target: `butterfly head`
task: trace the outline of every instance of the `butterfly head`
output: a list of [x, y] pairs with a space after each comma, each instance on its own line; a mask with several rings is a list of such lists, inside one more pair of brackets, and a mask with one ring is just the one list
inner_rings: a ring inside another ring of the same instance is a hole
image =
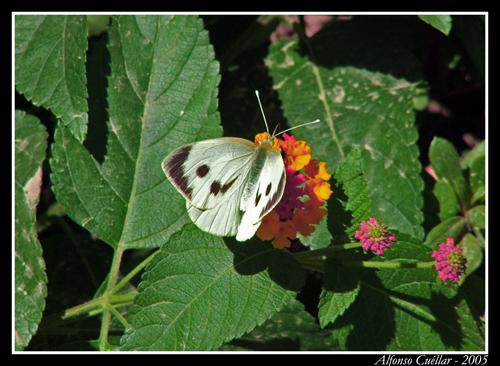
[[273, 135], [271, 135], [267, 132], [263, 132], [256, 135], [254, 141], [256, 145], [261, 146], [279, 151], [281, 151], [281, 150], [278, 139]]

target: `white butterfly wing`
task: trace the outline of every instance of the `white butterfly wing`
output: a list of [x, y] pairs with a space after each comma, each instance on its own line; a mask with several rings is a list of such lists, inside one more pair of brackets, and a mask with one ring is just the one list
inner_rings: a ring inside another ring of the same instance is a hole
[[285, 168], [281, 155], [278, 151], [271, 149], [264, 149], [265, 155], [261, 168], [259, 166], [259, 157], [257, 157], [253, 168], [250, 173], [240, 204], [240, 209], [243, 213], [237, 231], [236, 240], [241, 241], [247, 240], [254, 236], [264, 217], [268, 213], [278, 204], [282, 197], [284, 191], [286, 180]]
[[186, 207], [191, 220], [201, 229], [214, 235], [221, 236], [236, 236], [241, 219], [241, 213], [239, 209], [239, 200], [235, 199], [231, 199], [213, 208], [205, 210], [199, 209], [193, 206], [188, 202], [186, 202]]
[[224, 137], [194, 143], [182, 146], [170, 153], [163, 161], [162, 167], [169, 180], [192, 206], [202, 210], [206, 210], [217, 206], [223, 202], [227, 202], [229, 198], [234, 196], [238, 191], [242, 189], [247, 178], [247, 172], [250, 167], [256, 148], [253, 143], [245, 139]]

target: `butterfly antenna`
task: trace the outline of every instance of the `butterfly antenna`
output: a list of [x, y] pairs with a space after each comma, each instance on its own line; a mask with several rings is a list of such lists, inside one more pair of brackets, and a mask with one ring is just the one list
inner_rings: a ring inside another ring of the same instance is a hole
[[308, 125], [313, 124], [320, 122], [319, 118], [318, 120], [317, 118], [316, 120], [309, 122], [301, 124], [298, 125], [287, 129], [278, 133], [279, 134], [274, 135], [275, 137], [280, 135], [291, 130]]
[[279, 127], [279, 122], [275, 127], [271, 136], [273, 137], [277, 136], [275, 135]]
[[269, 129], [268, 125], [264, 112], [260, 99], [258, 90], [255, 90], [255, 92], [260, 108], [265, 124], [267, 133], [269, 133]]

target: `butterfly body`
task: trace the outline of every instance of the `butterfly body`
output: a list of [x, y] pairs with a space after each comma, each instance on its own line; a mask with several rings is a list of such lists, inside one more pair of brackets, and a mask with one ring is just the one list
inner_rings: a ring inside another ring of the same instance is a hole
[[188, 213], [193, 222], [202, 230], [220, 236], [236, 236], [237, 241], [245, 241], [252, 237], [258, 228], [264, 216], [273, 209], [282, 197], [285, 185], [285, 169], [280, 150], [273, 146], [272, 138], [256, 143], [241, 138], [223, 137], [193, 143], [179, 147], [170, 153], [163, 161], [162, 167], [167, 177], [176, 189], [184, 196]]

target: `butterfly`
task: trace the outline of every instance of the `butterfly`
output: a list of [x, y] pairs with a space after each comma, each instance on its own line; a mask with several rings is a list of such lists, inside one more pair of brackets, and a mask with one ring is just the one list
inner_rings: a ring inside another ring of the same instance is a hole
[[253, 237], [263, 219], [280, 201], [284, 192], [286, 181], [286, 172], [280, 149], [273, 145], [276, 136], [298, 127], [319, 122], [319, 120], [299, 125], [276, 134], [270, 135], [268, 125], [260, 100], [258, 91], [255, 91], [266, 127], [268, 138], [256, 143], [242, 138], [232, 137], [224, 137], [200, 141], [181, 146], [172, 151], [162, 162], [162, 168], [168, 179], [177, 190], [186, 200], [186, 206], [189, 217], [203, 231], [219, 236], [236, 236], [237, 241], [245, 241]]

